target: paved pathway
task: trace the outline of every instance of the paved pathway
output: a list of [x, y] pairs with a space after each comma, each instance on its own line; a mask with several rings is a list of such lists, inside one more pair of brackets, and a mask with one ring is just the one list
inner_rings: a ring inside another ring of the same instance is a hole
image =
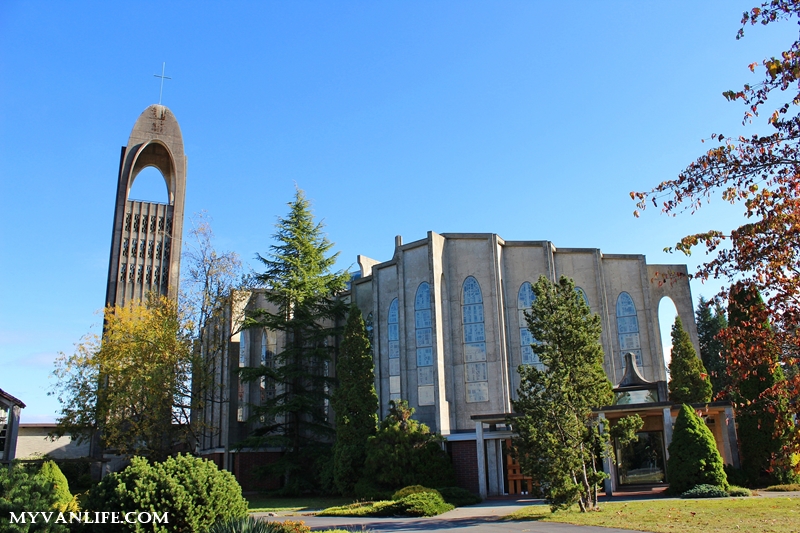
[[[630, 530], [582, 526], [554, 523], [544, 523], [533, 521], [500, 521], [501, 518], [521, 508], [542, 503], [541, 500], [525, 499], [500, 499], [484, 501], [480, 504], [458, 508], [438, 516], [427, 518], [322, 517], [301, 515], [272, 517], [268, 520], [302, 520], [313, 529], [342, 528], [357, 532], [368, 531], [375, 533], [394, 532], [410, 533], [415, 532], [448, 531], [456, 531], [460, 533], [497, 532], [564, 533], [637, 533]], [[267, 513], [254, 513], [258, 517], [267, 517]]]
[[[302, 520], [313, 529], [342, 528], [355, 532], [368, 531], [373, 533], [451, 531], [460, 533], [501, 532], [556, 533], [642, 533], [634, 530], [530, 521], [502, 521], [501, 518], [521, 508], [533, 505], [543, 505], [541, 500], [524, 498], [522, 499], [490, 499], [476, 505], [458, 508], [438, 516], [429, 518], [321, 517], [310, 515], [296, 515], [273, 517], [268, 517], [267, 513], [254, 513], [255, 516], [277, 521], [290, 520]], [[664, 498], [656, 491], [646, 491], [641, 493], [631, 493], [600, 499], [604, 501], [620, 501], [632, 499], [641, 499]], [[764, 497], [800, 497], [800, 492], [767, 492], [763, 491], [759, 494]]]

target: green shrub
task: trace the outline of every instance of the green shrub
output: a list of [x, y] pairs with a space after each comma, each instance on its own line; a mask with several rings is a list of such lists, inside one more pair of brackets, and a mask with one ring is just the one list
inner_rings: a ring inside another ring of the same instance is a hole
[[403, 488], [397, 491], [392, 495], [391, 500], [399, 500], [409, 495], [419, 493], [432, 492], [437, 493], [439, 492], [435, 489], [428, 488], [421, 485], [412, 485]]
[[88, 459], [77, 459], [73, 460], [57, 460], [55, 461], [66, 478], [69, 484], [70, 490], [75, 494], [89, 490], [93, 485], [91, 477], [91, 461]]
[[437, 489], [438, 491], [446, 502], [456, 507], [459, 507], [481, 503], [482, 499], [480, 497], [473, 494], [467, 490], [459, 487], [444, 487]]
[[390, 412], [382, 422], [377, 434], [368, 439], [363, 478], [368, 478], [379, 490], [388, 490], [392, 492], [402, 487], [423, 483], [434, 486], [446, 486], [455, 484], [455, 473], [449, 457], [442, 447], [443, 438], [439, 435], [431, 433], [427, 426], [412, 418], [415, 409], [409, 408], [405, 400], [390, 403]]
[[[217, 522], [206, 531], [206, 533], [285, 533], [298, 530], [286, 529], [281, 522], [268, 522], [265, 520], [260, 520], [251, 516], [233, 518]], [[311, 531], [311, 528], [306, 526], [304, 531]]]
[[728, 497], [729, 495], [727, 491], [721, 487], [707, 484], [700, 484], [682, 493], [680, 498], [715, 498]]
[[453, 505], [446, 503], [442, 497], [436, 490], [432, 492], [421, 492], [410, 494], [396, 501], [359, 502], [344, 506], [332, 507], [317, 513], [318, 516], [380, 517], [393, 516], [434, 516], [453, 509]]
[[205, 532], [208, 533], [310, 533], [310, 528], [301, 521], [300, 522], [286, 521], [285, 523], [277, 522], [269, 522], [248, 516], [224, 520], [216, 523]]
[[408, 495], [396, 502], [403, 506], [402, 514], [409, 516], [421, 516], [428, 517], [438, 515], [453, 509], [453, 505], [446, 503], [438, 492], [422, 492]]
[[360, 480], [355, 484], [354, 491], [356, 498], [365, 501], [373, 501], [388, 500], [392, 499], [392, 492], [383, 488], [378, 487], [369, 479], [365, 477]]
[[396, 516], [402, 514], [403, 510], [403, 506], [398, 502], [388, 501], [366, 502], [357, 502], [349, 505], [333, 507], [325, 509], [317, 513], [317, 516], [337, 516], [360, 517], [368, 516], [373, 517], [379, 517]]
[[79, 510], [77, 501], [70, 492], [67, 479], [57, 465], [52, 461], [45, 461], [42, 465], [39, 471], [39, 475], [53, 484], [56, 500], [52, 508], [62, 512], [76, 512]]
[[728, 483], [723, 467], [723, 463], [712, 434], [706, 425], [696, 414], [693, 408], [683, 404], [675, 423], [672, 441], [669, 447], [669, 458], [667, 466], [667, 480], [670, 484], [669, 493], [674, 494], [682, 494], [697, 485], [711, 485], [721, 487], [723, 491], [728, 489]]
[[736, 468], [731, 465], [727, 464], [723, 466], [728, 482], [732, 485], [741, 487], [750, 486], [750, 481], [746, 473], [740, 468]]
[[748, 497], [752, 496], [751, 490], [746, 488], [733, 485], [732, 484], [728, 490], [728, 495], [732, 497]]
[[800, 484], [790, 484], [774, 485], [767, 487], [762, 490], [768, 491], [781, 492], [796, 491], [800, 491]]
[[[247, 502], [242, 496], [240, 486], [229, 472], [218, 470], [214, 463], [186, 455], [180, 455], [160, 463], [149, 463], [145, 458], [135, 457], [125, 470], [107, 476], [91, 490], [87, 503], [87, 511], [141, 512], [168, 513], [169, 524], [153, 524], [152, 531], [159, 533], [191, 531], [204, 531], [217, 521], [247, 516]], [[136, 531], [136, 524], [95, 524], [93, 531], [131, 532]]]
[[27, 533], [32, 530], [41, 533], [65, 533], [69, 530], [66, 524], [49, 523], [25, 524], [12, 524], [10, 520], [10, 512], [18, 515], [23, 512], [47, 512], [52, 511], [57, 499], [55, 487], [53, 483], [37, 473], [32, 472], [18, 464], [14, 464], [8, 468], [0, 465], [0, 531], [7, 533]]

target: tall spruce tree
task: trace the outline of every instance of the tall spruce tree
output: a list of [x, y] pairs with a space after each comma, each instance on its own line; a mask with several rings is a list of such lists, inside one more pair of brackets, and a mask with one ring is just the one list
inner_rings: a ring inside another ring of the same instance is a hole
[[369, 340], [360, 310], [355, 305], [351, 307], [342, 340], [336, 366], [336, 375], [338, 384], [332, 396], [332, 406], [335, 414], [336, 428], [336, 440], [334, 446], [334, 482], [338, 491], [343, 494], [353, 494], [355, 484], [362, 477], [368, 439], [376, 434], [378, 421], [377, 412], [379, 402], [374, 383], [374, 367]]
[[697, 356], [689, 335], [683, 328], [680, 317], [676, 316], [672, 331], [672, 347], [671, 360], [669, 366], [670, 375], [669, 388], [669, 400], [675, 403], [706, 403], [710, 401], [712, 396], [712, 384], [702, 362]]
[[779, 364], [780, 350], [774, 338], [764, 302], [759, 292], [752, 285], [736, 284], [730, 288], [728, 313], [729, 342], [744, 343], [750, 352], [760, 352], [759, 359], [762, 363], [757, 366], [746, 376], [731, 376], [730, 398], [737, 406], [738, 433], [742, 455], [742, 468], [750, 484], [756, 485], [797, 480], [790, 470], [791, 459], [782, 449], [787, 442], [793, 428], [779, 425], [778, 420], [787, 420], [788, 402], [784, 397], [774, 391], [775, 385], [785, 378]]
[[285, 343], [275, 356], [275, 365], [244, 369], [241, 374], [245, 381], [270, 380], [276, 384], [276, 395], [253, 407], [251, 419], [265, 421], [244, 444], [250, 446], [278, 446], [285, 450], [281, 460], [271, 466], [272, 473], [283, 475], [285, 493], [296, 493], [316, 488], [318, 481], [313, 474], [313, 465], [319, 463], [319, 458], [330, 453], [323, 448], [333, 439], [333, 430], [327, 411], [330, 390], [333, 384], [330, 369], [334, 354], [337, 321], [344, 317], [345, 305], [335, 295], [344, 290], [348, 276], [346, 272], [332, 270], [338, 254], [328, 255], [334, 245], [324, 236], [322, 224], [315, 221], [303, 191], [298, 189], [288, 215], [276, 224], [275, 242], [267, 256], [256, 255], [266, 269], [254, 277], [265, 289], [265, 299], [274, 306], [274, 310], [260, 309], [250, 314], [244, 324], [245, 328], [257, 327], [283, 332]]
[[709, 375], [712, 385], [712, 398], [716, 398], [727, 389], [729, 382], [725, 357], [723, 341], [716, 336], [727, 327], [727, 321], [724, 309], [718, 304], [713, 305], [701, 296], [695, 314], [696, 319], [701, 359], [705, 368]]
[[536, 297], [531, 309], [526, 315], [529, 329], [537, 341], [531, 347], [544, 365], [544, 371], [532, 366], [520, 366], [521, 382], [517, 400], [513, 402], [514, 410], [520, 417], [508, 419], [518, 436], [512, 440], [523, 472], [542, 485], [546, 500], [553, 509], [568, 507], [577, 502], [583, 512], [597, 506], [597, 486], [606, 477], [601, 468], [601, 459], [608, 451], [608, 437], [591, 408], [610, 404], [612, 400], [612, 387], [602, 368], [604, 354], [600, 340], [601, 332], [600, 318], [592, 313], [570, 279], [563, 277], [555, 284], [541, 276], [532, 289]]

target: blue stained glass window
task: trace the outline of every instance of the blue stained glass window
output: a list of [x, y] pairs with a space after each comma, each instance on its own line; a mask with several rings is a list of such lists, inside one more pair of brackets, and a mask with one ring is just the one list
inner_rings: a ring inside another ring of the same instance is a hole
[[518, 293], [518, 309], [530, 309], [534, 300], [535, 296], [533, 292], [532, 287], [530, 282], [524, 282], [521, 286]]
[[479, 284], [474, 277], [471, 276], [466, 278], [463, 285], [463, 304], [465, 305], [482, 303], [482, 296]]
[[544, 365], [540, 361], [538, 357], [533, 351], [531, 347], [535, 340], [527, 326], [527, 322], [525, 321], [523, 312], [530, 310], [535, 300], [535, 295], [533, 292], [531, 282], [524, 282], [520, 287], [518, 294], [518, 311], [519, 315], [521, 356], [521, 363], [527, 365], [534, 365], [539, 369], [544, 369]]
[[589, 303], [588, 298], [586, 292], [580, 287], [575, 287], [576, 292], [580, 294], [587, 305], [588, 307]]
[[428, 282], [424, 282], [420, 284], [417, 290], [415, 300], [415, 310], [430, 309], [430, 288]]
[[415, 334], [417, 353], [417, 367], [433, 365], [432, 335], [430, 301], [430, 288], [428, 282], [423, 282], [418, 287], [415, 298]]
[[631, 296], [626, 292], [622, 292], [618, 297], [616, 308], [616, 313], [618, 317], [636, 315], [636, 310], [635, 305]]
[[470, 276], [465, 279], [462, 288], [462, 313], [465, 381], [466, 385], [466, 401], [470, 403], [488, 401], [488, 371], [484, 320], [485, 320], [481, 288], [476, 278]]
[[401, 395], [400, 374], [400, 356], [398, 299], [394, 298], [390, 304], [388, 311], [388, 316], [387, 320], [388, 324], [387, 331], [388, 343], [390, 400], [399, 400]]
[[618, 297], [616, 305], [616, 313], [621, 363], [623, 368], [625, 368], [625, 353], [632, 352], [635, 356], [635, 362], [637, 366], [642, 367], [643, 363], [640, 341], [637, 311], [633, 300], [629, 293], [625, 292], [621, 292]]

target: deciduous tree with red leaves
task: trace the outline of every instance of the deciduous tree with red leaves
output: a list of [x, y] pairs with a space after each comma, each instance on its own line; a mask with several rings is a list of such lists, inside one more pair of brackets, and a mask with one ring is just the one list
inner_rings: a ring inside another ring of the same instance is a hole
[[[786, 416], [776, 413], [776, 432], [790, 431], [791, 438], [785, 441], [784, 457], [800, 451], [800, 434], [791, 414], [800, 414], [800, 374], [792, 371], [800, 362], [800, 182], [800, 37], [777, 55], [749, 65], [750, 70], [763, 69], [764, 77], [760, 83], [724, 92], [723, 96], [730, 101], [741, 101], [746, 107], [743, 123], [749, 124], [765, 115], [769, 133], [731, 138], [719, 133], [711, 136], [714, 146], [687, 167], [676, 179], [663, 182], [648, 192], [631, 192], [640, 211], [651, 203], [671, 215], [685, 211], [694, 212], [714, 196], [743, 207], [748, 223], [729, 231], [714, 229], [684, 237], [673, 249], [689, 254], [697, 247], [704, 248], [713, 256], [695, 275], [698, 279], [723, 278], [754, 289], [767, 297], [765, 316], [754, 316], [738, 327], [725, 329], [721, 334], [727, 346], [728, 370], [734, 389], [749, 379], [757, 369], [771, 362], [763, 360], [770, 351], [751, 348], [766, 341], [778, 343], [780, 353], [778, 365], [790, 370], [787, 379], [775, 382], [761, 394], [787, 398], [791, 407]], [[742, 38], [747, 27], [791, 21], [800, 18], [800, 0], [772, 0], [743, 14], [737, 39]], [[745, 331], [750, 338], [746, 343], [739, 337]], [[764, 324], [770, 323], [773, 331], [766, 331]], [[800, 473], [800, 463], [793, 466]]]

